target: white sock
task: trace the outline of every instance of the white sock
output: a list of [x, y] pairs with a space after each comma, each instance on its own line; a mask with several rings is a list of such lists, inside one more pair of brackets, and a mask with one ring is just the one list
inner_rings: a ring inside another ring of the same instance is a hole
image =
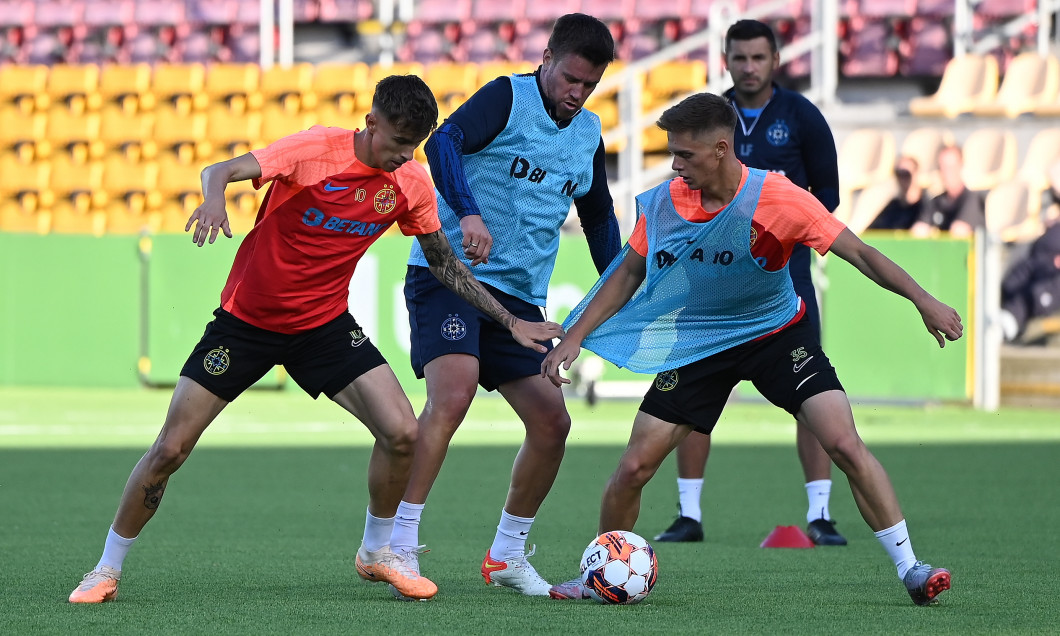
[[889, 555], [896, 566], [899, 579], [903, 579], [907, 571], [915, 564], [916, 560], [907, 529], [905, 519], [889, 528], [874, 533], [875, 535]]
[[519, 558], [525, 554], [525, 548], [528, 534], [535, 518], [525, 518], [511, 515], [502, 509], [500, 521], [494, 541], [489, 551], [491, 558], [498, 561]]
[[825, 479], [808, 482], [805, 485], [808, 500], [807, 523], [820, 519], [830, 520], [829, 507], [830, 492], [832, 483], [830, 479]]
[[105, 565], [116, 570], [121, 571], [125, 557], [133, 544], [136, 540], [136, 537], [130, 538], [124, 538], [119, 535], [110, 527], [106, 541], [104, 551], [99, 562], [96, 567], [96, 570]]
[[391, 549], [397, 552], [403, 550], [415, 549], [419, 545], [418, 534], [418, 529], [425, 504], [414, 504], [401, 501], [397, 510], [393, 529], [390, 540]]
[[370, 511], [366, 511], [366, 519], [363, 539], [363, 543], [366, 550], [371, 551], [377, 551], [383, 547], [389, 545], [391, 535], [393, 531], [395, 519], [393, 517], [389, 518], [379, 518], [372, 515]]
[[701, 508], [701, 494], [704, 481], [703, 478], [693, 479], [688, 479], [678, 478], [677, 483], [679, 496], [680, 516], [688, 517], [700, 522], [702, 517]]

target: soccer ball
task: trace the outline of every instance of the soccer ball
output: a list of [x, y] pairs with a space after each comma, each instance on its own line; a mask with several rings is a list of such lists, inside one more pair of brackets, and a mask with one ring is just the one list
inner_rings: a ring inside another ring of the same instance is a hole
[[580, 564], [581, 580], [586, 590], [593, 599], [604, 604], [635, 604], [647, 597], [657, 580], [657, 561], [653, 550], [646, 540], [631, 531], [611, 531], [600, 535], [590, 543], [583, 553]]

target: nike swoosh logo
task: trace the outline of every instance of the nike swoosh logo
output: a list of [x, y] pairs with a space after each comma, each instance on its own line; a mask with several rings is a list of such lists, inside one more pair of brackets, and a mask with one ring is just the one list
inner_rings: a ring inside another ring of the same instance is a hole
[[896, 542], [895, 546], [900, 546], [908, 540], [908, 537], [902, 540], [903, 541]]
[[336, 186], [332, 185], [332, 181], [325, 184], [324, 189], [327, 191], [339, 191], [348, 189], [348, 186]]
[[488, 570], [502, 569], [506, 567], [506, 563], [491, 563], [487, 562], [483, 564], [484, 568]]
[[793, 371], [798, 374], [806, 364], [814, 358], [811, 356], [800, 363], [793, 365]]
[[817, 371], [807, 377], [797, 385], [796, 390], [797, 392], [801, 387], [801, 386], [811, 379], [816, 375], [817, 375]]

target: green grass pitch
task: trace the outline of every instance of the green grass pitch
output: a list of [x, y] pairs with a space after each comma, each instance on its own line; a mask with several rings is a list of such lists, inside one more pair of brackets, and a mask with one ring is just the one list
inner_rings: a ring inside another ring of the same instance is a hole
[[[790, 417], [764, 404], [732, 404], [719, 425], [705, 487], [706, 543], [691, 545], [655, 544], [660, 566], [659, 583], [645, 603], [625, 608], [527, 597], [483, 585], [478, 566], [494, 533], [521, 431], [509, 408], [500, 400], [480, 397], [457, 437], [424, 514], [421, 538], [431, 550], [420, 561], [441, 592], [429, 603], [397, 603], [382, 585], [363, 584], [352, 566], [366, 507], [365, 473], [370, 437], [363, 427], [326, 399], [313, 402], [297, 391], [248, 393], [225, 411], [169, 486], [163, 505], [127, 559], [118, 601], [98, 606], [71, 606], [65, 597], [98, 558], [125, 478], [160, 426], [170, 394], [164, 391], [0, 389], [0, 604], [0, 634], [329, 634], [334, 633], [461, 634], [813, 634], [912, 633], [935, 634], [1060, 633], [1060, 417], [1049, 411], [978, 412], [956, 407], [916, 408], [854, 406], [860, 432], [889, 471], [903, 505], [918, 557], [952, 569], [954, 586], [936, 607], [913, 606], [881, 547], [859, 517], [841, 473], [835, 469], [831, 511], [850, 546], [807, 550], [762, 549], [757, 546], [775, 525], [803, 524], [805, 499]], [[594, 535], [601, 489], [623, 449], [637, 401], [612, 401], [591, 408], [571, 400], [574, 427], [563, 468], [529, 538], [539, 549], [532, 561], [546, 579], [557, 581], [573, 577], [581, 551]], [[636, 531], [649, 538], [669, 524], [675, 512], [675, 468], [671, 458], [648, 487]]]

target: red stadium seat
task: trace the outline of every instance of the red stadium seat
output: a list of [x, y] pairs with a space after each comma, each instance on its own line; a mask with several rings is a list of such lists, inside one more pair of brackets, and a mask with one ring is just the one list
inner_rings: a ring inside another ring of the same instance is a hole
[[471, 0], [422, 0], [416, 3], [414, 14], [414, 21], [429, 24], [436, 24], [452, 22], [463, 22], [471, 19]]
[[34, 16], [36, 4], [32, 0], [0, 0], [0, 27], [20, 27], [28, 25], [36, 24]]
[[83, 21], [88, 26], [93, 27], [132, 24], [134, 20], [135, 3], [131, 0], [86, 0]]
[[546, 23], [550, 25], [560, 16], [578, 11], [579, 5], [579, 0], [530, 0], [526, 2], [524, 17], [531, 22], [536, 23]]
[[634, 0], [582, 0], [581, 7], [581, 12], [595, 17], [605, 22], [618, 21], [627, 23], [634, 14]]
[[181, 0], [137, 0], [135, 4], [134, 21], [141, 26], [176, 25], [186, 22], [185, 2]]
[[494, 0], [472, 0], [472, 19], [480, 23], [513, 22], [523, 19], [525, 14], [525, 0], [513, 0], [509, 2], [498, 2]]

